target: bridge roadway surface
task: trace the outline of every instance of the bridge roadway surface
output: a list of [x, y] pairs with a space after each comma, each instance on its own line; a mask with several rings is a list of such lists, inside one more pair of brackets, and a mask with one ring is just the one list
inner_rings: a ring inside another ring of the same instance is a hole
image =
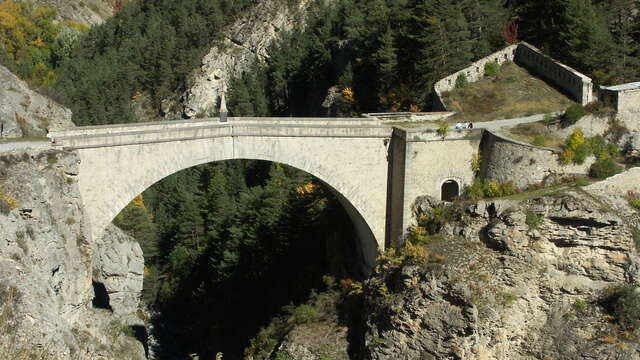
[[[536, 122], [543, 120], [545, 114], [539, 114], [530, 116], [511, 119], [497, 120], [485, 122], [474, 123], [475, 129], [484, 129], [496, 131], [506, 127], [512, 127], [521, 124]], [[0, 142], [0, 152], [5, 152], [14, 150], [33, 149], [47, 149], [52, 147], [51, 143], [47, 141], [21, 141], [17, 138], [6, 142]], [[368, 118], [350, 118], [333, 120], [333, 118], [318, 118], [312, 121], [317, 125], [335, 125], [338, 123], [349, 123], [353, 125], [362, 124], [370, 124], [375, 123], [393, 125], [392, 122], [381, 120], [376, 121]], [[288, 119], [297, 119], [295, 118], [252, 118], [247, 121], [238, 120], [235, 118], [230, 118], [230, 123], [253, 123], [257, 121], [270, 124], [285, 123], [290, 123], [295, 122]], [[117, 126], [121, 125], [106, 125], [97, 127], [104, 128]], [[143, 123], [135, 123], [131, 124], [126, 124], [133, 127]], [[79, 127], [76, 129], [81, 130], [86, 127]], [[167, 122], [159, 122], [155, 124], [163, 124]], [[455, 130], [453, 124], [450, 129]], [[300, 119], [305, 122], [304, 118]]]

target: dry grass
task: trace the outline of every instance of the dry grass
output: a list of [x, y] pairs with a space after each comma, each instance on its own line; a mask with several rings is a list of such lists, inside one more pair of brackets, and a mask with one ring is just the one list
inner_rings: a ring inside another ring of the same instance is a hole
[[565, 110], [572, 102], [569, 98], [540, 79], [533, 76], [526, 70], [513, 63], [507, 63], [500, 68], [496, 77], [486, 77], [474, 83], [470, 83], [464, 89], [457, 89], [443, 95], [445, 103], [450, 110], [458, 113], [449, 119], [450, 122], [478, 122], [521, 117]]
[[553, 148], [558, 150], [562, 150], [564, 142], [564, 140], [556, 135], [554, 131], [541, 122], [521, 124], [509, 129], [509, 132], [505, 135], [510, 138], [538, 146]]

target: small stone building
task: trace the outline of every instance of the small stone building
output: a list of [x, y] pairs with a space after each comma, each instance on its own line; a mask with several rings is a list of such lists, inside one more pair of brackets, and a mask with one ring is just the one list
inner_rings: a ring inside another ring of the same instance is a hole
[[640, 112], [640, 82], [629, 83], [607, 87], [600, 87], [599, 92], [599, 100], [603, 102], [605, 105], [613, 107], [617, 112]]

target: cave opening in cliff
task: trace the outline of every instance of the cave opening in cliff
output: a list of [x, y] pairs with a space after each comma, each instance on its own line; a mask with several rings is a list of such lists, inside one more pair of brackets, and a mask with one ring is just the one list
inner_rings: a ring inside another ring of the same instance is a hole
[[370, 270], [371, 259], [366, 259], [357, 227], [344, 199], [329, 186], [311, 175], [286, 165], [264, 161], [236, 160], [207, 164], [183, 170], [164, 179], [147, 190], [128, 205], [114, 220], [115, 224], [137, 239], [143, 249], [145, 264], [143, 300], [149, 310], [152, 325], [150, 348], [151, 358], [164, 359], [184, 358], [190, 354], [197, 354], [202, 358], [215, 358], [217, 353], [223, 353], [225, 360], [241, 360], [249, 352], [255, 360], [275, 356], [284, 337], [294, 329], [289, 324], [296, 323], [301, 311], [313, 318], [304, 321], [330, 321], [338, 328], [350, 328], [343, 338], [352, 354], [359, 352], [358, 317], [346, 308], [359, 306], [342, 302], [340, 286], [365, 278]]
[[92, 281], [93, 288], [94, 292], [94, 296], [92, 300], [92, 304], [94, 308], [112, 310], [112, 308], [110, 304], [110, 300], [109, 295], [105, 286], [102, 282]]

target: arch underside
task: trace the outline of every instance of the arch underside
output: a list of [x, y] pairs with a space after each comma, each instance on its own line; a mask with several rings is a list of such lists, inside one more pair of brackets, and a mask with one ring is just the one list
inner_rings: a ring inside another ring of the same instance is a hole
[[369, 268], [373, 267], [379, 248], [384, 249], [384, 236], [387, 164], [386, 159], [386, 148], [381, 139], [301, 138], [224, 137], [171, 142], [77, 149], [81, 157], [79, 187], [91, 226], [91, 235], [94, 239], [102, 236], [104, 229], [132, 199], [155, 183], [172, 174], [191, 167], [217, 161], [249, 159], [283, 163], [306, 172], [318, 178], [334, 193], [349, 215], [359, 238], [359, 250], [363, 267]]

